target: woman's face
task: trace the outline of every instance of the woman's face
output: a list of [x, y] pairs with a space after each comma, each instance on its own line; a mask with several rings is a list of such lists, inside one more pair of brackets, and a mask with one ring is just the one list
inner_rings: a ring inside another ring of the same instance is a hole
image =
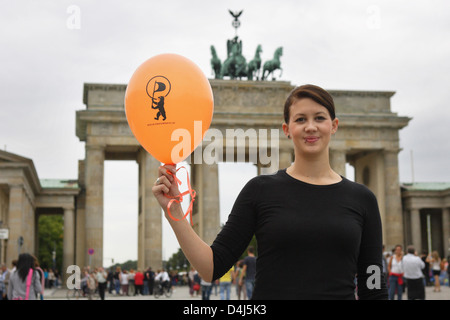
[[288, 124], [283, 124], [283, 129], [286, 136], [290, 137], [293, 141], [296, 151], [306, 155], [317, 155], [324, 152], [328, 152], [328, 148], [331, 137], [337, 130], [338, 126], [338, 120], [336, 117], [333, 121], [327, 109], [310, 98], [302, 98], [293, 103], [290, 108], [290, 118]]

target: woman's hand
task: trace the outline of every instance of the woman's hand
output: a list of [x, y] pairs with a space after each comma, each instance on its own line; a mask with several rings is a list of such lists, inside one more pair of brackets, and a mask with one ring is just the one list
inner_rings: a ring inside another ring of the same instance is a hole
[[[167, 218], [167, 207], [170, 201], [176, 196], [180, 194], [179, 188], [177, 183], [174, 177], [176, 174], [176, 169], [175, 165], [165, 165], [159, 167], [158, 172], [158, 177], [152, 189], [153, 194], [158, 201], [160, 205], [163, 209]], [[170, 208], [171, 214], [176, 218], [181, 219], [183, 216], [180, 203], [173, 201]]]

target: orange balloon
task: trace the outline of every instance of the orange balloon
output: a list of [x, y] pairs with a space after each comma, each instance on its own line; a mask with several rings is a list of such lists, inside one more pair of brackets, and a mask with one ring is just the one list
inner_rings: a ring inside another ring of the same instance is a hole
[[128, 123], [134, 135], [143, 148], [159, 161], [165, 164], [176, 164], [186, 159], [201, 142], [212, 121], [214, 107], [212, 90], [209, 82], [199, 67], [187, 58], [176, 54], [160, 54], [149, 59], [139, 66], [132, 76], [127, 87], [125, 95], [125, 110]]

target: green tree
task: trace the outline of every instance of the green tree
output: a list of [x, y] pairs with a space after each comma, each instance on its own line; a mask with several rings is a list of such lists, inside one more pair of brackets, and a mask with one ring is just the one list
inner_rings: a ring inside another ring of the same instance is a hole
[[190, 265], [184, 254], [181, 249], [180, 247], [177, 252], [172, 255], [166, 263], [165, 265], [167, 269], [173, 270], [186, 271], [188, 270]]
[[[38, 258], [41, 268], [55, 268], [62, 272], [63, 236], [64, 232], [63, 227], [63, 215], [40, 215], [38, 221], [38, 241], [39, 245], [38, 252]], [[53, 260], [53, 252], [55, 252], [55, 263]]]

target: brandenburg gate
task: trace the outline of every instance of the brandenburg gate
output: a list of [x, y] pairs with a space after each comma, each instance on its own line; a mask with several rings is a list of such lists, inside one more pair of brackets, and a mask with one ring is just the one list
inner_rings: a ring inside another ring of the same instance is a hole
[[[100, 266], [103, 262], [103, 212], [104, 160], [135, 160], [139, 165], [138, 220], [138, 268], [158, 268], [162, 266], [162, 218], [161, 209], [151, 191], [160, 164], [138, 144], [128, 125], [124, 110], [124, 100], [126, 85], [86, 83], [84, 87], [83, 101], [87, 108], [76, 112], [76, 136], [85, 143], [85, 159], [79, 161], [79, 173], [78, 182], [81, 191], [76, 200], [76, 217], [73, 264], [83, 266], [88, 264], [88, 249], [94, 249], [91, 265]], [[403, 241], [403, 220], [398, 168], [399, 130], [406, 127], [411, 118], [399, 116], [391, 111], [390, 99], [395, 92], [328, 90], [334, 98], [339, 121], [339, 130], [332, 140], [330, 153], [332, 168], [342, 175], [346, 176], [346, 163], [350, 163], [355, 169], [355, 181], [366, 185], [377, 195], [383, 226], [383, 238], [387, 249]], [[294, 86], [286, 81], [247, 81], [210, 79], [214, 96], [214, 114], [210, 129], [205, 137], [205, 141], [211, 141], [207, 134], [217, 129], [226, 137], [226, 130], [265, 129], [270, 132], [279, 131], [275, 142], [272, 134], [245, 142], [245, 161], [254, 163], [258, 169], [258, 174], [269, 174], [290, 165], [293, 160], [293, 150], [291, 142], [284, 136], [281, 127], [283, 120], [282, 110], [285, 99]], [[193, 221], [195, 230], [207, 243], [211, 243], [220, 229], [218, 163], [198, 163], [191, 161], [191, 182], [197, 193], [194, 205]], [[267, 147], [273, 163], [263, 163], [257, 153], [261, 144]], [[223, 155], [227, 154], [227, 145], [235, 142], [223, 138]], [[223, 156], [221, 161], [237, 161], [235, 158]], [[206, 148], [204, 144], [198, 148]]]

